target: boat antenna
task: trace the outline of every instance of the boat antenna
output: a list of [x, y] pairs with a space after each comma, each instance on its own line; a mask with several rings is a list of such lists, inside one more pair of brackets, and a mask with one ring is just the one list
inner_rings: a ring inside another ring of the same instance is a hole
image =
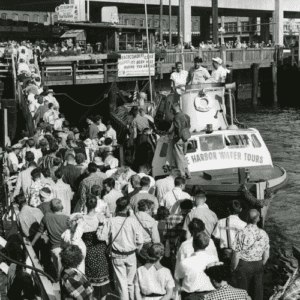
[[147, 5], [146, 0], [144, 0], [145, 9], [146, 27], [147, 46], [148, 62], [148, 68], [149, 80], [150, 98], [151, 104], [153, 99], [152, 92], [152, 84], [151, 77], [150, 60], [150, 52], [149, 37], [148, 26], [148, 22]]

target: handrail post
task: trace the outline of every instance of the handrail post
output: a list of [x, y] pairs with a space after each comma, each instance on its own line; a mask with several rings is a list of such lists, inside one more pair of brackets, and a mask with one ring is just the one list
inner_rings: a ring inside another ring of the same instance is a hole
[[246, 60], [246, 50], [244, 47], [242, 50], [242, 61], [245, 62]]
[[76, 85], [76, 70], [77, 72], [76, 68], [77, 70], [76, 65], [76, 61], [74, 62], [72, 62], [72, 69], [73, 81], [73, 85]]
[[263, 53], [264, 49], [262, 46], [260, 49], [260, 60], [263, 61], [264, 59], [264, 51]]
[[43, 85], [45, 83], [44, 80], [45, 80], [44, 65], [43, 63], [41, 66], [41, 78]]
[[199, 44], [198, 57], [203, 59], [203, 55], [202, 51], [201, 44]]
[[108, 73], [107, 60], [105, 60], [103, 61], [104, 73], [104, 83], [107, 83], [108, 81]]

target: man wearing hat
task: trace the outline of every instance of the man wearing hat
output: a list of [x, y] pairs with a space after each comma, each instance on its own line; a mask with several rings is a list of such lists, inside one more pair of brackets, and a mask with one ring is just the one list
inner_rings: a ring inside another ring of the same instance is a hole
[[8, 153], [8, 160], [7, 158], [8, 163], [8, 167], [11, 173], [19, 171], [18, 170], [19, 161], [18, 157], [20, 153], [23, 146], [21, 143], [18, 143], [12, 146], [12, 151]]
[[93, 49], [90, 43], [88, 43], [87, 46], [86, 53], [91, 54], [93, 53]]
[[228, 73], [230, 72], [226, 69], [222, 67], [222, 59], [218, 57], [215, 58], [212, 58], [212, 62], [214, 69], [212, 72], [211, 77], [212, 82], [223, 83], [225, 83], [227, 74]]

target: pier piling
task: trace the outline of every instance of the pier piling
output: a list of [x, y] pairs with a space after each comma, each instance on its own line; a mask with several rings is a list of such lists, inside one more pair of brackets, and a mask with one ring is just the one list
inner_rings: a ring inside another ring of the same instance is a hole
[[272, 70], [272, 74], [273, 90], [273, 95], [274, 103], [277, 103], [278, 102], [277, 93], [277, 66], [276, 62], [273, 62], [271, 65]]
[[259, 82], [259, 64], [257, 63], [253, 63], [251, 67], [252, 73], [252, 103], [253, 105], [257, 105], [257, 98]]

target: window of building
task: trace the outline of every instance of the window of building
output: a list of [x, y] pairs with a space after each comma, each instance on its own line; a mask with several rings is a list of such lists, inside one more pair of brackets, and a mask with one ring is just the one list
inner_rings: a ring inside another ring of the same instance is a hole
[[248, 32], [250, 28], [249, 26], [249, 22], [241, 22], [241, 28], [242, 32]]
[[2, 21], [3, 20], [7, 20], [7, 14], [6, 13], [2, 13], [1, 16]]
[[148, 27], [152, 27], [152, 19], [148, 19]]
[[44, 23], [47, 23], [48, 21], [48, 15], [44, 15]]
[[167, 23], [165, 19], [163, 19], [162, 24], [163, 28], [167, 28]]
[[142, 19], [140, 19], [140, 27], [144, 27], [144, 20]]
[[14, 22], [18, 22], [19, 19], [18, 14], [12, 14], [12, 19]]
[[58, 16], [56, 15], [54, 15], [53, 20], [54, 23], [57, 23], [58, 21]]
[[129, 19], [124, 19], [124, 25], [129, 25]]
[[39, 23], [40, 18], [38, 14], [37, 16], [36, 13], [33, 17], [33, 22], [35, 23]]
[[225, 31], [228, 32], [237, 32], [237, 22], [229, 22], [225, 23]]
[[134, 19], [132, 19], [132, 26], [136, 26], [136, 20]]
[[23, 22], [27, 22], [28, 24], [29, 20], [29, 15], [25, 14], [23, 16]]
[[156, 19], [154, 25], [154, 27], [158, 28], [159, 26], [159, 21], [160, 20]]
[[147, 50], [147, 40], [146, 35], [144, 35], [140, 33], [125, 33], [123, 31], [121, 35], [119, 35], [119, 50], [122, 51], [130, 51], [135, 50], [139, 51], [143, 50]]

